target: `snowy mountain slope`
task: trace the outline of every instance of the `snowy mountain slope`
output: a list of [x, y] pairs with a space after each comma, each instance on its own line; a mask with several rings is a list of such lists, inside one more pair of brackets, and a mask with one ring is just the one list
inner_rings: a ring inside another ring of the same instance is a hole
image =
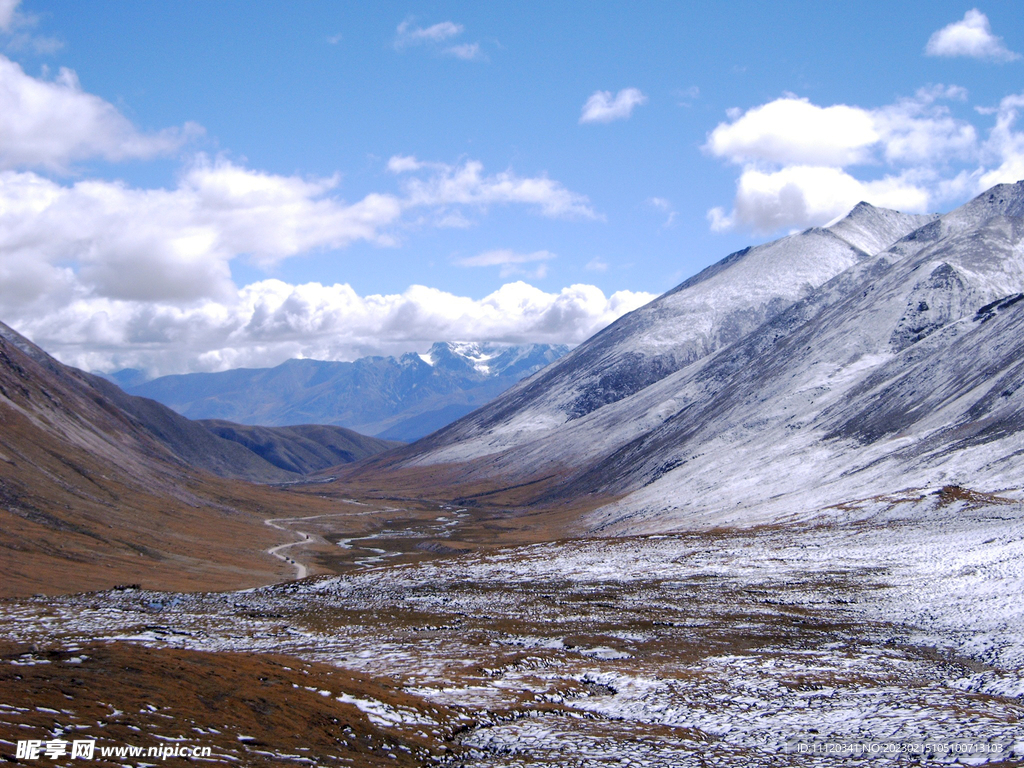
[[[572, 493], [596, 487], [633, 493], [592, 519], [590, 524], [631, 531], [673, 527], [685, 522], [744, 522], [904, 488], [959, 484], [990, 491], [1021, 487], [1018, 456], [1024, 447], [1024, 296], [1024, 223], [1019, 213], [1024, 184], [995, 190], [1014, 206], [979, 198], [914, 238], [933, 241], [910, 258], [896, 258], [911, 244], [902, 243], [863, 271], [839, 292], [832, 285], [704, 365], [644, 393], [616, 416], [623, 423], [660, 409], [670, 411], [664, 421], [596, 463], [573, 482]], [[668, 402], [684, 405], [672, 411]]]
[[369, 357], [350, 362], [291, 360], [270, 369], [239, 369], [222, 372], [166, 376], [133, 386], [125, 385], [126, 392], [155, 399], [192, 419], [217, 419], [252, 425], [331, 424], [389, 439], [408, 440], [419, 438], [478, 408], [526, 376], [531, 375], [569, 351], [562, 345], [532, 344], [514, 346], [460, 342], [438, 342], [424, 355], [409, 353], [399, 357]]
[[[906, 488], [960, 484], [991, 491], [1022, 487], [1019, 454], [1024, 451], [1024, 197], [1024, 183], [999, 186], [950, 213], [917, 229], [873, 257], [863, 258], [741, 338], [622, 399], [524, 441], [521, 434], [503, 444], [502, 423], [475, 440], [439, 442], [465, 425], [464, 421], [422, 443], [403, 458], [407, 466], [456, 463], [467, 482], [499, 479], [502, 485], [523, 483], [558, 470], [566, 480], [536, 501], [554, 502], [599, 495], [623, 497], [589, 516], [586, 528], [626, 534], [725, 523], [750, 523]], [[507, 424], [534, 414], [528, 411], [506, 415]], [[514, 391], [486, 410], [507, 405]]]
[[429, 439], [416, 463], [458, 461], [463, 456], [498, 452], [527, 442], [641, 390], [676, 371], [736, 341], [831, 278], [932, 220], [933, 216], [913, 216], [860, 203], [845, 219], [828, 228], [815, 228], [730, 255], [644, 307], [626, 315], [532, 379], [517, 386], [492, 403]]

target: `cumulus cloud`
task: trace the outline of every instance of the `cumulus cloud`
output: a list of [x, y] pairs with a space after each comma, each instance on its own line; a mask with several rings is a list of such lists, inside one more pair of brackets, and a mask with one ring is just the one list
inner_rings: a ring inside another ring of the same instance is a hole
[[79, 297], [49, 315], [14, 322], [15, 327], [68, 363], [90, 370], [114, 370], [124, 367], [142, 367], [155, 375], [194, 370], [216, 371], [241, 366], [269, 366], [297, 357], [347, 361], [368, 354], [393, 354], [413, 350], [423, 351], [434, 341], [452, 339], [509, 342], [579, 343], [619, 317], [655, 298], [652, 294], [624, 291], [607, 296], [593, 285], [573, 285], [551, 294], [520, 281], [509, 283], [479, 300], [415, 284], [401, 294], [360, 296], [348, 285], [290, 284], [277, 280], [266, 280], [243, 287], [228, 300], [202, 302], [184, 307], [168, 304]]
[[[510, 172], [489, 176], [473, 161], [457, 167], [433, 164], [423, 176], [406, 179], [402, 194], [372, 193], [350, 204], [333, 195], [338, 178], [304, 178], [259, 172], [222, 159], [213, 160], [201, 156], [181, 174], [174, 189], [137, 189], [118, 182], [87, 180], [66, 186], [31, 172], [0, 171], [0, 271], [8, 277], [2, 294], [21, 304], [51, 293], [45, 283], [63, 284], [59, 270], [72, 265], [83, 292], [112, 299], [186, 302], [225, 295], [235, 290], [230, 278], [230, 261], [244, 255], [263, 267], [317, 249], [342, 249], [359, 240], [386, 246], [397, 243], [397, 232], [410, 214], [425, 210], [440, 216], [456, 216], [462, 206], [478, 208], [493, 204], [525, 204], [548, 216], [594, 216], [586, 200], [546, 177], [522, 178]], [[426, 164], [398, 161], [396, 167], [423, 169]]]
[[977, 187], [979, 191], [1000, 183], [1013, 183], [1024, 178], [1024, 131], [1015, 130], [1020, 112], [1024, 107], [1024, 93], [1003, 98], [995, 113], [995, 125], [983, 147], [983, 154], [990, 167], [980, 169], [977, 180]]
[[[413, 189], [417, 196], [372, 194], [350, 204], [333, 197], [337, 178], [304, 178], [261, 173], [227, 161], [201, 158], [182, 173], [175, 188], [148, 190], [92, 179], [66, 186], [29, 171], [0, 171], [0, 309], [5, 320], [70, 363], [89, 369], [146, 368], [156, 373], [223, 369], [240, 365], [272, 365], [296, 356], [338, 359], [424, 348], [434, 340], [455, 339], [576, 343], [654, 296], [620, 291], [608, 298], [594, 286], [577, 285], [549, 294], [523, 283], [511, 283], [482, 300], [456, 296], [430, 287], [412, 286], [404, 294], [360, 296], [348, 285], [292, 284], [267, 279], [238, 289], [231, 279], [230, 260], [245, 254], [266, 264], [319, 247], [342, 247], [356, 240], [391, 243], [389, 231], [408, 211], [424, 206], [506, 201], [570, 208], [580, 202], [549, 180], [541, 178], [536, 195], [531, 181], [510, 174], [488, 177], [477, 168], [451, 189], [444, 180], [461, 175], [458, 168], [442, 167], [442, 183], [430, 183], [431, 164], [394, 163], [427, 174]], [[489, 251], [465, 260], [466, 266], [497, 266], [504, 274], [537, 274], [554, 255], [548, 252]]]
[[[520, 281], [479, 300], [422, 286], [412, 286], [404, 294], [360, 296], [348, 285], [294, 285], [268, 279], [239, 288], [232, 279], [231, 262], [242, 257], [264, 267], [319, 249], [342, 249], [357, 241], [390, 247], [412, 226], [469, 226], [473, 215], [495, 205], [520, 205], [548, 217], [598, 219], [588, 199], [544, 175], [522, 176], [510, 170], [491, 174], [472, 159], [453, 165], [397, 155], [387, 162], [397, 190], [346, 201], [338, 195], [339, 178], [273, 174], [252, 169], [224, 157], [193, 156], [167, 188], [146, 189], [115, 181], [88, 178], [68, 183], [40, 171], [66, 172], [73, 163], [90, 158], [113, 160], [150, 157], [177, 150], [189, 128], [144, 134], [110, 104], [83, 91], [72, 71], [64, 69], [53, 81], [29, 77], [16, 64], [0, 56], [0, 317], [69, 362], [91, 370], [139, 366], [157, 373], [274, 364], [293, 356], [348, 359], [371, 353], [400, 352], [448, 339], [576, 343], [653, 296], [623, 291], [607, 297], [595, 286], [577, 285], [549, 294]], [[554, 254], [493, 251], [470, 259], [512, 273], [539, 275]], [[451, 37], [443, 28], [421, 35], [428, 40]]]
[[625, 88], [614, 95], [609, 91], [595, 91], [583, 106], [579, 124], [596, 122], [607, 123], [615, 120], [628, 119], [635, 107], [646, 103], [647, 97], [638, 88]]
[[950, 24], [934, 33], [930, 38], [924, 52], [930, 56], [955, 57], [967, 57], [1005, 62], [1021, 59], [1021, 55], [1007, 49], [1002, 39], [992, 34], [989, 20], [986, 15], [975, 8], [967, 11], [962, 20]]
[[[66, 187], [30, 172], [0, 172], [0, 264], [10, 271], [22, 264], [74, 265], [84, 292], [116, 299], [188, 301], [232, 292], [229, 261], [244, 254], [265, 265], [315, 248], [340, 248], [359, 240], [388, 244], [391, 238], [381, 230], [398, 219], [404, 207], [396, 196], [372, 194], [350, 205], [328, 196], [336, 179], [303, 179], [256, 172], [227, 162], [201, 160], [184, 173], [174, 189], [141, 190], [116, 182], [86, 180]], [[32, 282], [21, 289], [22, 301], [30, 299]]]
[[863, 109], [842, 105], [821, 108], [804, 99], [785, 97], [751, 109], [730, 123], [721, 123], [709, 135], [705, 150], [716, 156], [725, 158], [735, 163], [762, 161], [777, 163], [806, 163], [828, 165], [843, 165], [866, 160], [870, 149], [880, 138], [870, 114]]
[[96, 96], [83, 91], [74, 72], [63, 67], [53, 81], [34, 78], [26, 74], [18, 64], [0, 55], [0, 168], [37, 167], [64, 173], [75, 162], [91, 158], [100, 158], [112, 161], [153, 157], [174, 152], [190, 137], [203, 131], [194, 123], [149, 134], [141, 133], [111, 104]]
[[[820, 106], [791, 94], [745, 111], [735, 110], [708, 135], [705, 152], [741, 167], [732, 211], [720, 206], [707, 211], [708, 222], [714, 231], [741, 228], [767, 234], [782, 230], [822, 224], [844, 213], [861, 200], [910, 212], [927, 211], [938, 203], [983, 190], [991, 179], [1024, 174], [1024, 149], [1014, 128], [1018, 108], [1017, 97], [1005, 98], [996, 112], [996, 124], [987, 140], [982, 140], [974, 125], [953, 115], [946, 103], [967, 100], [965, 89], [939, 85], [921, 89], [913, 96], [873, 110], [849, 105]], [[862, 178], [856, 167], [863, 166], [870, 178]]]
[[930, 201], [927, 192], [904, 178], [887, 177], [879, 181], [862, 182], [845, 172], [834, 168], [807, 166], [790, 166], [775, 172], [764, 172], [751, 169], [745, 170], [738, 181], [733, 213], [727, 215], [723, 208], [714, 208], [707, 214], [712, 230], [720, 231], [738, 226], [764, 233], [795, 227], [800, 228], [824, 223], [849, 210], [859, 201], [867, 200], [877, 205], [910, 212], [925, 212]]
[[[624, 293], [606, 299], [586, 286], [548, 295], [522, 284], [478, 301], [416, 286], [400, 296], [356, 296], [349, 286], [291, 286], [271, 279], [238, 289], [231, 277], [231, 261], [244, 256], [264, 266], [316, 249], [343, 248], [358, 240], [390, 246], [410, 219], [426, 212], [456, 218], [465, 206], [475, 210], [493, 204], [524, 204], [545, 215], [594, 216], [585, 198], [544, 177], [525, 179], [510, 172], [488, 176], [478, 162], [454, 166], [399, 158], [390, 164], [403, 176], [401, 194], [372, 193], [351, 203], [335, 196], [338, 179], [275, 175], [253, 170], [227, 160], [198, 157], [169, 189], [138, 189], [116, 181], [82, 180], [68, 186], [30, 171], [0, 170], [0, 310], [2, 318], [76, 365], [92, 368], [139, 366], [165, 371], [210, 370], [245, 364], [272, 364], [295, 355], [341, 359], [377, 352], [402, 351], [432, 339], [526, 340], [531, 334], [572, 344], [650, 296]], [[471, 258], [467, 265], [495, 265], [504, 274], [542, 275], [551, 254], [494, 251]]]
[[[0, 102], [11, 109], [0, 111], [0, 282], [0, 316], [72, 355], [83, 366], [98, 349], [133, 349], [138, 356], [158, 356], [169, 350], [190, 365], [219, 365], [233, 355], [257, 359], [265, 348], [311, 355], [331, 345], [325, 338], [309, 344], [287, 333], [338, 327], [356, 319], [345, 307], [362, 307], [365, 333], [331, 355], [372, 348], [375, 332], [397, 344], [404, 337], [389, 325], [396, 317], [420, 313], [452, 338], [470, 336], [460, 325], [440, 323], [443, 307], [413, 299], [437, 294], [418, 288], [404, 298], [355, 297], [349, 287], [297, 287], [269, 281], [239, 290], [232, 278], [231, 261], [243, 257], [264, 268], [310, 251], [344, 248], [358, 241], [393, 246], [410, 226], [469, 226], [470, 216], [494, 205], [521, 205], [550, 217], [597, 218], [587, 199], [546, 176], [523, 177], [510, 170], [489, 175], [476, 160], [452, 165], [397, 155], [387, 165], [398, 178], [397, 192], [373, 192], [351, 202], [337, 196], [339, 178], [270, 174], [225, 159], [196, 155], [169, 188], [140, 189], [121, 182], [93, 179], [62, 183], [32, 170], [2, 165], [35, 164], [62, 170], [73, 160], [95, 156], [111, 159], [148, 155], [176, 145], [178, 137], [141, 134], [109, 104], [83, 91], [69, 71], [51, 83], [30, 78], [8, 60], [1, 58]], [[537, 254], [486, 256], [504, 272], [538, 275], [548, 260]], [[578, 301], [587, 308], [576, 325], [550, 325], [550, 333], [568, 338], [613, 310]], [[506, 336], [534, 326], [521, 319], [525, 309], [503, 325], [493, 309], [489, 328]], [[534, 307], [562, 307], [570, 300], [535, 293]], [[471, 299], [459, 299], [476, 322], [482, 317]], [[188, 357], [194, 342], [209, 358]], [[527, 263], [538, 265], [531, 274], [522, 265]], [[376, 311], [382, 303], [394, 310]]]
[[877, 109], [866, 109], [849, 105], [817, 106], [807, 99], [789, 95], [743, 112], [732, 112], [731, 122], [721, 123], [710, 133], [704, 148], [708, 153], [737, 164], [768, 163], [779, 165], [798, 164], [836, 167], [875, 163], [883, 159], [892, 162], [940, 162], [952, 156], [970, 155], [976, 147], [977, 135], [972, 125], [951, 115], [943, 100], [964, 100], [967, 94], [961, 87], [940, 85], [919, 90], [914, 96]]
[[388, 159], [387, 168], [391, 173], [400, 174], [420, 170], [421, 168], [428, 167], [426, 163], [419, 161], [416, 157], [412, 156], [395, 155]]
[[915, 164], [931, 164], [953, 159], [968, 159], [976, 153], [978, 137], [975, 127], [966, 121], [954, 118], [946, 107], [939, 104], [940, 100], [966, 101], [966, 90], [956, 86], [939, 86], [919, 90], [914, 97], [901, 99], [894, 104], [870, 111], [885, 160], [892, 163]]

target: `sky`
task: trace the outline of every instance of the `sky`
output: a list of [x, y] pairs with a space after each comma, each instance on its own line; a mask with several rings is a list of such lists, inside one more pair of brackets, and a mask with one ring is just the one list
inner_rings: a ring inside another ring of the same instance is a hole
[[0, 319], [63, 361], [94, 372], [140, 367], [151, 375], [271, 366], [293, 357], [340, 360], [417, 351], [443, 340], [578, 344], [617, 318], [740, 248], [828, 222], [862, 201], [911, 212], [948, 211], [994, 184], [1024, 179], [1024, 28], [1016, 2], [907, 2], [896, 17], [889, 2], [748, 2], [712, 3], [202, 2], [0, 0]]

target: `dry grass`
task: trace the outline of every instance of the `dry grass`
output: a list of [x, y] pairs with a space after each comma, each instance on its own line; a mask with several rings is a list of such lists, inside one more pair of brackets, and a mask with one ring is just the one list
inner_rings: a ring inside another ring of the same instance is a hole
[[[458, 726], [457, 713], [443, 706], [431, 707], [430, 717], [439, 723], [435, 734], [415, 735], [421, 726], [403, 733], [374, 726], [355, 705], [335, 700], [341, 694], [380, 701], [395, 707], [418, 708], [423, 702], [401, 693], [392, 680], [355, 676], [335, 668], [272, 655], [209, 653], [149, 648], [126, 643], [93, 643], [74, 651], [43, 650], [31, 653], [27, 647], [0, 646], [0, 699], [7, 707], [0, 712], [0, 755], [16, 763], [10, 742], [25, 739], [49, 740], [58, 727], [66, 732], [65, 738], [96, 738], [99, 746], [141, 745], [146, 747], [168, 743], [159, 739], [184, 738], [189, 744], [211, 747], [215, 756], [224, 756], [248, 766], [280, 765], [279, 760], [260, 752], [274, 752], [312, 756], [332, 755], [342, 764], [365, 766], [417, 766], [447, 750], [446, 740]], [[10, 663], [30, 660], [45, 662], [26, 667]], [[321, 696], [319, 690], [331, 691], [332, 696]], [[67, 663], [70, 658], [84, 659], [79, 663]]]

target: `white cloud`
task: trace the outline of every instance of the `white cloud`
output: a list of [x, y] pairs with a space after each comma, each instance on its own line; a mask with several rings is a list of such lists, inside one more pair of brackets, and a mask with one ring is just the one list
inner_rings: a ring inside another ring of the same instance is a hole
[[1024, 132], [1014, 130], [1019, 116], [1020, 110], [1024, 109], [1024, 93], [1003, 97], [996, 112], [996, 123], [983, 147], [984, 157], [989, 164], [999, 164], [994, 168], [982, 168], [977, 179], [977, 191], [981, 191], [999, 183], [1013, 183], [1024, 178]]
[[1006, 48], [1001, 38], [992, 34], [989, 20], [985, 14], [976, 9], [970, 9], [961, 21], [950, 24], [933, 34], [926, 45], [925, 53], [930, 56], [957, 57], [961, 56], [1007, 62], [1021, 58], [1020, 54], [1013, 52]]
[[879, 137], [885, 161], [907, 164], [931, 164], [957, 158], [965, 159], [973, 156], [977, 151], [978, 137], [974, 126], [965, 121], [954, 118], [946, 107], [935, 103], [939, 100], [965, 101], [967, 95], [965, 90], [956, 86], [940, 86], [918, 90], [913, 98], [902, 99], [895, 103], [869, 112]]
[[464, 31], [463, 25], [448, 21], [441, 22], [425, 28], [413, 26], [412, 20], [408, 19], [399, 24], [396, 31], [396, 38], [395, 43], [396, 47], [400, 47], [425, 43], [436, 43], [445, 41], [457, 36]]
[[[598, 218], [588, 199], [545, 176], [520, 176], [510, 170], [488, 175], [476, 160], [452, 165], [397, 155], [388, 162], [388, 170], [397, 175], [397, 192], [371, 193], [351, 203], [337, 196], [338, 178], [288, 176], [257, 171], [223, 158], [194, 157], [170, 188], [139, 189], [122, 182], [91, 179], [60, 183], [32, 168], [63, 172], [79, 160], [143, 158], [175, 150], [189, 129], [143, 134], [109, 103], [82, 90], [73, 72], [64, 69], [55, 81], [30, 78], [15, 64], [0, 56], [0, 317], [70, 362], [89, 369], [139, 366], [162, 372], [273, 364], [295, 355], [344, 360], [373, 352], [403, 351], [445, 339], [577, 342], [653, 296], [620, 291], [609, 298], [592, 285], [572, 286], [552, 295], [518, 281], [478, 301], [415, 285], [399, 296], [358, 296], [348, 285], [292, 285], [269, 279], [239, 289], [231, 277], [231, 261], [244, 257], [264, 267], [318, 249], [341, 249], [356, 241], [392, 246], [409, 226], [468, 226], [471, 216], [493, 205], [522, 205], [548, 217]], [[534, 276], [542, 274], [552, 253], [494, 255], [480, 254], [504, 271], [535, 264]]]
[[[1003, 100], [989, 138], [983, 141], [974, 125], [953, 115], [945, 102], [966, 100], [966, 90], [957, 86], [935, 86], [921, 89], [913, 96], [873, 110], [844, 105], [821, 107], [791, 94], [745, 111], [734, 111], [710, 133], [704, 151], [741, 167], [732, 211], [717, 205], [706, 214], [712, 231], [745, 228], [764, 234], [825, 223], [862, 200], [911, 212], [927, 211], [939, 203], [982, 191], [987, 180], [1024, 177], [1024, 149], [1018, 132], [1012, 131], [1018, 106], [1014, 96]], [[861, 178], [850, 169], [859, 165], [871, 169], [868, 179]]]
[[482, 164], [476, 161], [468, 161], [457, 167], [438, 163], [422, 163], [412, 156], [394, 156], [388, 163], [389, 170], [396, 173], [406, 173], [426, 168], [433, 172], [426, 178], [410, 176], [404, 181], [403, 189], [410, 205], [436, 207], [454, 205], [484, 207], [494, 204], [519, 203], [538, 207], [543, 215], [556, 218], [598, 218], [586, 196], [572, 192], [557, 182], [543, 176], [523, 178], [509, 171], [489, 176], [483, 174]]
[[859, 108], [840, 105], [823, 108], [810, 103], [807, 99], [784, 97], [751, 109], [729, 123], [721, 123], [709, 135], [705, 150], [714, 155], [738, 163], [761, 161], [784, 164], [797, 163], [840, 165], [864, 161], [869, 157], [870, 147], [879, 141], [880, 137], [870, 113]]
[[54, 83], [31, 78], [12, 62], [0, 56], [0, 312], [50, 311], [72, 300], [147, 301], [177, 304], [222, 299], [237, 291], [231, 279], [230, 261], [243, 256], [264, 267], [318, 249], [342, 249], [359, 240], [385, 246], [397, 243], [397, 232], [417, 219], [439, 226], [468, 226], [467, 207], [479, 211], [493, 204], [521, 204], [553, 217], [596, 217], [587, 199], [545, 176], [521, 177], [510, 171], [488, 176], [478, 161], [455, 166], [395, 155], [387, 168], [401, 177], [402, 193], [371, 193], [350, 204], [334, 195], [339, 178], [306, 178], [264, 173], [221, 159], [196, 156], [172, 188], [140, 189], [118, 182], [87, 179], [67, 186], [30, 171], [12, 169], [22, 164], [65, 170], [71, 162], [89, 157], [112, 159], [149, 156], [179, 146], [182, 131], [143, 135], [109, 103], [82, 91], [73, 73], [65, 69]]
[[485, 252], [473, 257], [466, 257], [455, 262], [462, 266], [471, 266], [475, 267], [525, 263], [549, 260], [555, 258], [555, 254], [545, 250], [528, 253], [520, 253], [506, 249], [499, 249]]
[[875, 110], [843, 105], [821, 107], [791, 95], [731, 116], [732, 122], [719, 124], [710, 134], [704, 148], [709, 153], [738, 164], [758, 163], [819, 165], [833, 167], [876, 163], [883, 158], [891, 162], [938, 162], [954, 156], [970, 155], [976, 149], [977, 137], [974, 127], [965, 121], [954, 118], [940, 100], [964, 100], [967, 94], [961, 87], [940, 85], [918, 91], [915, 96]]
[[443, 55], [450, 56], [466, 61], [485, 61], [486, 57], [478, 42], [453, 44], [445, 45], [464, 32], [464, 26], [451, 21], [440, 22], [428, 27], [416, 27], [411, 19], [407, 19], [397, 26], [394, 47], [398, 50], [411, 46], [424, 45]]
[[480, 60], [484, 59], [479, 43], [467, 43], [449, 47], [444, 49], [444, 53], [448, 54], [460, 59], [469, 61]]
[[710, 228], [714, 232], [724, 232], [733, 229], [736, 225], [736, 216], [727, 214], [724, 208], [719, 205], [708, 210], [706, 215]]
[[[235, 290], [230, 277], [230, 261], [244, 256], [263, 266], [318, 249], [341, 249], [359, 240], [385, 246], [396, 244], [395, 231], [405, 225], [408, 217], [424, 211], [437, 217], [436, 226], [469, 225], [459, 209], [503, 203], [531, 205], [547, 216], [594, 216], [585, 198], [544, 177], [522, 178], [510, 172], [487, 176], [478, 162], [455, 167], [433, 164], [423, 176], [404, 180], [404, 195], [372, 193], [350, 204], [332, 195], [338, 178], [304, 178], [263, 173], [220, 159], [214, 161], [201, 157], [183, 172], [175, 188], [147, 190], [107, 181], [88, 180], [65, 186], [31, 172], [0, 171], [0, 273], [7, 278], [0, 290], [0, 310], [41, 301], [51, 308], [68, 298], [66, 292], [55, 298], [46, 281], [58, 286], [74, 285], [78, 294], [120, 300], [187, 302], [223, 297]], [[61, 271], [71, 267], [73, 279]]]
[[647, 102], [647, 97], [637, 88], [626, 88], [618, 92], [615, 96], [609, 91], [597, 91], [591, 95], [583, 107], [579, 123], [606, 122], [629, 118], [634, 108]]
[[404, 207], [396, 196], [372, 194], [351, 205], [327, 196], [336, 180], [310, 180], [259, 173], [222, 161], [200, 161], [186, 172], [175, 189], [139, 190], [120, 183], [91, 180], [65, 187], [32, 173], [8, 171], [0, 173], [0, 263], [9, 271], [23, 264], [74, 265], [82, 293], [119, 299], [189, 301], [232, 292], [229, 261], [245, 254], [264, 265], [316, 248], [343, 247], [359, 239], [386, 244], [391, 240], [382, 230], [399, 219]]
[[180, 129], [166, 129], [154, 134], [141, 134], [112, 104], [82, 90], [74, 72], [63, 67], [54, 81], [39, 80], [26, 74], [18, 64], [0, 55], [0, 168], [37, 167], [65, 173], [74, 162], [94, 158], [116, 161], [138, 158], [149, 158], [175, 151], [191, 136], [203, 130], [191, 122]]
[[607, 296], [593, 285], [571, 285], [556, 293], [546, 293], [522, 281], [510, 283], [479, 300], [423, 286], [411, 286], [403, 294], [359, 296], [349, 285], [290, 285], [278, 280], [265, 280], [242, 288], [227, 300], [202, 302], [184, 307], [166, 304], [80, 297], [41, 317], [17, 319], [11, 324], [66, 362], [90, 370], [113, 370], [123, 367], [141, 367], [158, 374], [198, 370], [221, 370], [242, 366], [269, 366], [296, 357], [346, 361], [367, 354], [392, 354], [412, 350], [425, 350], [433, 341], [454, 339], [509, 342], [579, 343], [625, 313], [654, 299], [652, 294], [624, 291]]
[[677, 213], [668, 199], [657, 197], [650, 197], [645, 201], [646, 205], [665, 214], [666, 218], [661, 228], [668, 228], [673, 224], [677, 216]]
[[16, 8], [20, 4], [20, 0], [0, 0], [0, 31], [5, 32], [9, 32], [14, 24]]
[[389, 158], [387, 165], [387, 170], [393, 173], [398, 174], [416, 171], [427, 165], [413, 156], [408, 156], [396, 155]]
[[600, 272], [605, 272], [609, 269], [609, 264], [598, 257], [593, 257], [585, 266], [585, 270]]
[[546, 262], [557, 257], [554, 253], [544, 250], [537, 251], [530, 253], [520, 253], [506, 249], [501, 249], [484, 252], [478, 255], [457, 260], [455, 263], [461, 266], [474, 267], [501, 266], [500, 277], [505, 278], [515, 275], [522, 275], [537, 279], [545, 278], [547, 274], [547, 263], [542, 263], [532, 270], [523, 269], [522, 264], [541, 262]]
[[847, 212], [858, 202], [864, 200], [876, 205], [911, 212], [925, 212], [930, 199], [928, 192], [904, 178], [888, 177], [878, 181], [862, 182], [840, 169], [809, 166], [789, 166], [774, 172], [764, 172], [752, 169], [745, 170], [738, 181], [733, 213], [726, 215], [722, 208], [714, 208], [707, 214], [713, 230], [720, 231], [738, 226], [762, 233], [771, 233], [784, 229], [819, 225]]

